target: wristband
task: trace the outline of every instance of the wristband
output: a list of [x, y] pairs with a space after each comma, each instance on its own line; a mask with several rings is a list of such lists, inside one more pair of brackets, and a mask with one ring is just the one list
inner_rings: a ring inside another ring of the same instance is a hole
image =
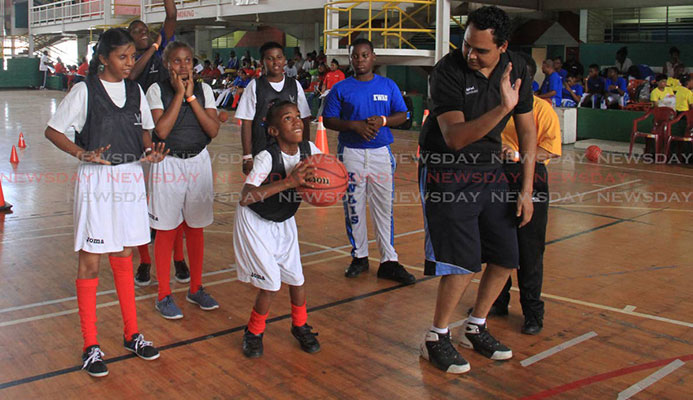
[[243, 161], [245, 161], [252, 160], [253, 158], [252, 154], [246, 154], [242, 156]]
[[196, 96], [194, 95], [192, 95], [184, 100], [186, 100], [186, 102], [190, 103], [195, 100], [196, 100]]
[[159, 46], [156, 42], [152, 44], [152, 48], [153, 46], [156, 52], [157, 50], [158, 52]]
[[144, 153], [145, 155], [149, 155], [152, 151], [152, 148], [151, 147], [147, 147], [146, 149], [145, 147]]
[[383, 120], [383, 127], [387, 126], [387, 118], [383, 115], [381, 115], [381, 117]]

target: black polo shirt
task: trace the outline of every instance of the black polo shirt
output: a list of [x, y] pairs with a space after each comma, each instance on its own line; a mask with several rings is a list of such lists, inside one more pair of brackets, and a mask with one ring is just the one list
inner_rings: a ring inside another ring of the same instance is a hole
[[[421, 148], [421, 161], [428, 166], [453, 167], [462, 167], [466, 165], [488, 165], [501, 158], [492, 156], [495, 152], [499, 156], [501, 149], [501, 133], [512, 114], [524, 114], [532, 111], [533, 103], [532, 82], [523, 59], [512, 52], [508, 51], [502, 54], [498, 64], [488, 79], [480, 72], [469, 69], [461, 51], [457, 49], [445, 56], [435, 65], [430, 77], [431, 105], [431, 114], [422, 128], [419, 140]], [[436, 117], [450, 111], [463, 111], [466, 121], [475, 120], [501, 103], [500, 81], [509, 61], [512, 61], [511, 81], [522, 78], [518, 103], [512, 112], [507, 115], [489, 132], [482, 138], [455, 152], [446, 145]]]

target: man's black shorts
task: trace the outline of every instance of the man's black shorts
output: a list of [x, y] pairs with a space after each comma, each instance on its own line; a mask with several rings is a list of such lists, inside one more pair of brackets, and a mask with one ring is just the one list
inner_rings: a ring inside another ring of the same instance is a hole
[[517, 193], [509, 192], [507, 179], [500, 166], [452, 168], [432, 168], [425, 166], [419, 166], [419, 182], [424, 215], [425, 241], [425, 275], [466, 274], [480, 272], [482, 263], [489, 263], [513, 269], [518, 267], [517, 227], [519, 222], [515, 214]]

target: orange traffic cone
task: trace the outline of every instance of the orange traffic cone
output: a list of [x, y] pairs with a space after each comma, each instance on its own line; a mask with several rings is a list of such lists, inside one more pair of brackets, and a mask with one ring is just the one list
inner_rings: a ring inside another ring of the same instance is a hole
[[23, 133], [20, 132], [19, 137], [17, 148], [18, 147], [22, 149], [26, 148], [26, 144], [24, 138]]
[[11, 204], [5, 201], [3, 192], [2, 187], [2, 183], [0, 179], [0, 212], [9, 212], [12, 206]]
[[323, 118], [321, 115], [318, 119], [318, 127], [316, 135], [316, 139], [315, 143], [317, 148], [321, 150], [325, 154], [329, 154], [329, 149], [326, 134], [326, 130], [323, 124]]
[[422, 127], [424, 125], [426, 120], [430, 113], [428, 109], [425, 109], [423, 113], [422, 123]]
[[13, 144], [11, 152], [10, 163], [16, 164], [19, 163], [16, 147]]

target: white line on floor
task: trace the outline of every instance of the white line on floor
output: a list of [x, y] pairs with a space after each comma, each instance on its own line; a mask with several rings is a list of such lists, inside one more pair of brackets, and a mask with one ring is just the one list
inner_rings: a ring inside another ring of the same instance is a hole
[[[351, 257], [351, 253], [349, 252], [334, 248], [330, 248], [330, 247], [311, 242], [303, 241], [299, 241], [299, 243], [316, 247], [346, 255]], [[403, 266], [408, 269], [416, 270], [422, 272], [424, 271], [424, 268], [403, 264], [399, 263]], [[373, 257], [368, 257], [369, 260], [375, 262], [380, 263], [380, 259]]]
[[614, 209], [637, 210], [649, 210], [665, 212], [678, 212], [693, 213], [693, 210], [676, 209], [668, 208], [646, 207], [617, 206], [609, 206], [594, 204], [565, 204], [560, 206], [562, 207], [585, 208], [595, 208]]
[[658, 381], [682, 366], [686, 363], [678, 359], [677, 359], [640, 381], [619, 393], [617, 400], [625, 400], [630, 398]]
[[563, 198], [549, 201], [552, 204], [572, 199], [578, 196], [581, 200], [584, 195], [600, 192], [606, 190], [612, 189], [618, 187], [627, 185], [641, 181], [640, 179], [633, 180], [613, 185], [607, 186], [597, 189], [592, 190], [563, 197]]
[[[76, 300], [76, 297], [72, 296], [59, 299], [49, 300], [40, 302], [0, 309], [0, 314], [15, 311], [37, 307], [55, 304], [72, 300]], [[352, 245], [347, 245], [310, 252], [301, 255], [301, 257], [308, 257], [326, 253], [335, 250], [339, 250], [350, 247]], [[203, 277], [210, 276], [235, 270], [236, 266], [235, 264], [230, 264], [230, 268], [226, 268], [220, 270], [203, 273]], [[423, 232], [423, 229], [420, 229], [396, 234], [396, 238]], [[206, 233], [231, 234], [231, 231], [226, 231], [205, 230]], [[98, 292], [97, 296], [110, 294], [114, 294], [116, 290], [108, 290], [106, 291]], [[374, 243], [376, 239], [371, 239], [368, 243]], [[304, 263], [304, 265], [309, 265], [315, 262], [310, 262], [308, 263]]]
[[[78, 308], [71, 309], [52, 313], [48, 313], [4, 322], [0, 322], [0, 327], [10, 326], [28, 322], [36, 321], [66, 315], [73, 314], [78, 312]], [[205, 282], [204, 285], [206, 287], [213, 286], [225, 283], [237, 281], [237, 277], [215, 281]], [[325, 262], [344, 257], [344, 255], [338, 255], [336, 256], [310, 262], [304, 263], [303, 266]], [[97, 309], [111, 306], [118, 305], [119, 301], [112, 301], [110, 302], [102, 303], [97, 305]], [[154, 293], [135, 297], [136, 301], [157, 297], [158, 293]], [[172, 293], [184, 292], [188, 290], [187, 286], [172, 290]]]
[[[597, 165], [600, 167], [619, 169], [630, 171], [646, 173], [650, 173], [666, 175], [685, 177], [689, 178], [693, 178], [693, 175], [682, 174], [669, 172], [657, 171], [646, 170], [635, 168], [622, 167], [610, 165], [602, 164]], [[585, 162], [575, 161], [576, 164], [590, 165], [594, 166], [594, 164], [590, 162]]]
[[634, 311], [636, 308], [636, 306], [630, 305], [626, 305], [623, 309], [623, 311], [630, 312]]
[[573, 339], [567, 341], [551, 348], [521, 361], [520, 364], [524, 367], [528, 366], [551, 356], [561, 351], [597, 336], [597, 333], [593, 331], [587, 333]]

